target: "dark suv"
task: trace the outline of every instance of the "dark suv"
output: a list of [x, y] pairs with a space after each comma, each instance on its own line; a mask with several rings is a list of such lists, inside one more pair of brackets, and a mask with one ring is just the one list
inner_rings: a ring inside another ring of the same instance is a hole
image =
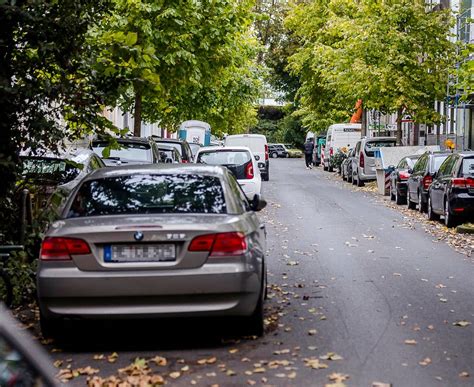
[[408, 172], [410, 176], [407, 181], [407, 205], [409, 209], [415, 209], [418, 203], [418, 210], [421, 212], [426, 212], [428, 199], [428, 191], [433, 179], [433, 177], [441, 165], [450, 153], [442, 152], [434, 152], [428, 151], [423, 154], [414, 165], [413, 169], [409, 169]]
[[453, 227], [457, 225], [461, 219], [468, 221], [474, 220], [474, 151], [467, 152], [453, 153], [447, 157], [440, 167], [429, 190], [428, 204], [427, 208], [428, 214], [428, 219], [433, 220], [438, 219], [440, 214], [444, 216], [445, 225], [448, 227]]
[[285, 158], [289, 157], [288, 153], [284, 145], [282, 144], [268, 144], [269, 152], [270, 157], [275, 158]]
[[163, 138], [155, 136], [152, 136], [153, 141], [159, 145], [161, 144], [175, 147], [180, 154], [182, 159], [182, 163], [193, 163], [194, 159], [193, 153], [189, 144], [186, 140], [171, 139], [167, 138]]

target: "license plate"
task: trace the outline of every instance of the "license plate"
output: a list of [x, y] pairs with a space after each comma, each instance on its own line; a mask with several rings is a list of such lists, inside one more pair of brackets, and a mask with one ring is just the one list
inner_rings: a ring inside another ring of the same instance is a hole
[[176, 248], [174, 244], [137, 244], [135, 245], [108, 245], [104, 246], [104, 262], [167, 262], [176, 260]]

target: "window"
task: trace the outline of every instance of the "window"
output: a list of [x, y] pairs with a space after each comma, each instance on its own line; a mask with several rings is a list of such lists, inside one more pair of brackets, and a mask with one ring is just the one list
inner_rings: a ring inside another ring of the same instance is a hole
[[453, 155], [451, 155], [441, 164], [438, 170], [438, 176], [442, 177], [443, 176], [449, 175], [451, 170], [451, 166], [454, 164], [451, 162], [454, 158]]
[[365, 144], [365, 153], [366, 153], [368, 157], [374, 157], [375, 155], [375, 151], [382, 147], [392, 147], [396, 146], [396, 141], [370, 141]]
[[80, 174], [80, 169], [70, 163], [66, 160], [50, 158], [42, 158], [29, 157], [25, 158], [22, 158], [23, 164], [23, 176], [27, 179], [49, 182], [56, 184], [64, 184], [69, 182], [76, 178]]
[[462, 162], [461, 173], [461, 174], [463, 177], [470, 176], [474, 176], [474, 158], [464, 158]]
[[[132, 160], [143, 161], [147, 161], [152, 162], [152, 157], [151, 148], [149, 144], [143, 143], [136, 143], [130, 142], [128, 143], [120, 142], [121, 149], [111, 149], [109, 158], [125, 159]], [[102, 153], [104, 149], [109, 145], [108, 142], [93, 142], [93, 149], [95, 153], [102, 157]]]
[[406, 169], [408, 168], [407, 159], [403, 158], [405, 159], [402, 159], [399, 163], [397, 167], [399, 169]]
[[75, 196], [67, 217], [78, 217], [132, 214], [177, 213], [208, 213], [221, 214], [226, 213], [226, 203], [220, 179], [216, 177], [190, 174], [168, 175], [160, 175], [140, 174], [142, 175], [109, 177], [85, 182]]
[[215, 165], [242, 165], [246, 163], [251, 160], [250, 153], [244, 150], [242, 151], [215, 151], [203, 152], [199, 154], [197, 162], [200, 163]]
[[416, 162], [413, 169], [414, 173], [421, 172], [426, 170], [426, 166], [428, 158], [428, 156], [429, 155], [425, 154]]
[[[431, 172], [437, 172], [439, 169], [441, 165], [446, 159], [449, 156], [445, 155], [439, 155], [433, 157], [432, 165], [432, 169]], [[447, 173], [450, 173], [448, 170]], [[455, 158], [454, 161], [455, 163]]]
[[236, 204], [238, 209], [238, 213], [243, 213], [249, 210], [249, 206], [247, 198], [242, 189], [236, 180], [234, 176], [230, 175], [229, 178], [229, 184], [232, 192], [237, 202]]

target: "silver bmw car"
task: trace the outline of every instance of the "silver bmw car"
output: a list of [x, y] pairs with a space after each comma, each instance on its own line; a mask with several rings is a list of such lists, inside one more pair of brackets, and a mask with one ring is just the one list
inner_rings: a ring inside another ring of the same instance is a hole
[[42, 243], [37, 279], [37, 286], [42, 330], [45, 336], [59, 334], [65, 318], [93, 319], [196, 316], [243, 316], [248, 334], [263, 335], [263, 303], [266, 285], [265, 262], [265, 228], [255, 213], [265, 206], [265, 201], [258, 196], [249, 202], [234, 177], [224, 167], [167, 164], [155, 165], [127, 166], [97, 170], [88, 175], [69, 196], [60, 220], [51, 225]]

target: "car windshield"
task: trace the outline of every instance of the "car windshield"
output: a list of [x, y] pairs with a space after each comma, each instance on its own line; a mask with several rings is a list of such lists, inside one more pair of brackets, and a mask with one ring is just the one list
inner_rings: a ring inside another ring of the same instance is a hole
[[200, 163], [215, 165], [242, 165], [250, 161], [251, 157], [249, 152], [244, 150], [240, 151], [235, 150], [229, 151], [215, 151], [203, 152], [199, 154], [197, 162]]
[[22, 159], [23, 163], [23, 176], [28, 179], [49, 181], [56, 184], [64, 184], [69, 182], [76, 178], [80, 174], [80, 169], [65, 160], [60, 159], [46, 158], [27, 157]]
[[173, 147], [178, 150], [179, 153], [182, 157], [182, 152], [181, 145], [180, 143], [166, 142], [164, 142], [154, 141], [158, 144], [162, 144], [168, 146]]
[[370, 141], [365, 144], [365, 150], [366, 154], [370, 157], [374, 157], [375, 155], [375, 151], [383, 147], [392, 147], [396, 146], [396, 141], [392, 140], [388, 140], [384, 141], [374, 141], [370, 142]]
[[463, 161], [461, 171], [462, 176], [474, 176], [474, 158], [465, 158]]
[[197, 151], [199, 150], [201, 146], [198, 144], [193, 143], [189, 143], [189, 145], [191, 149], [193, 156], [196, 155]]
[[[143, 143], [138, 143], [132, 142], [124, 143], [120, 142], [121, 149], [111, 149], [109, 158], [126, 159], [128, 160], [145, 161], [151, 162], [152, 160], [151, 148], [149, 144]], [[102, 143], [98, 142], [94, 142], [93, 147], [94, 152], [103, 158], [102, 152], [104, 148], [108, 146], [107, 142]]]
[[67, 214], [67, 218], [80, 217], [131, 214], [176, 213], [202, 213], [219, 214], [226, 213], [226, 206], [223, 189], [219, 177], [207, 176], [190, 174], [162, 175], [140, 174], [141, 175], [109, 177], [85, 182], [78, 191]]

